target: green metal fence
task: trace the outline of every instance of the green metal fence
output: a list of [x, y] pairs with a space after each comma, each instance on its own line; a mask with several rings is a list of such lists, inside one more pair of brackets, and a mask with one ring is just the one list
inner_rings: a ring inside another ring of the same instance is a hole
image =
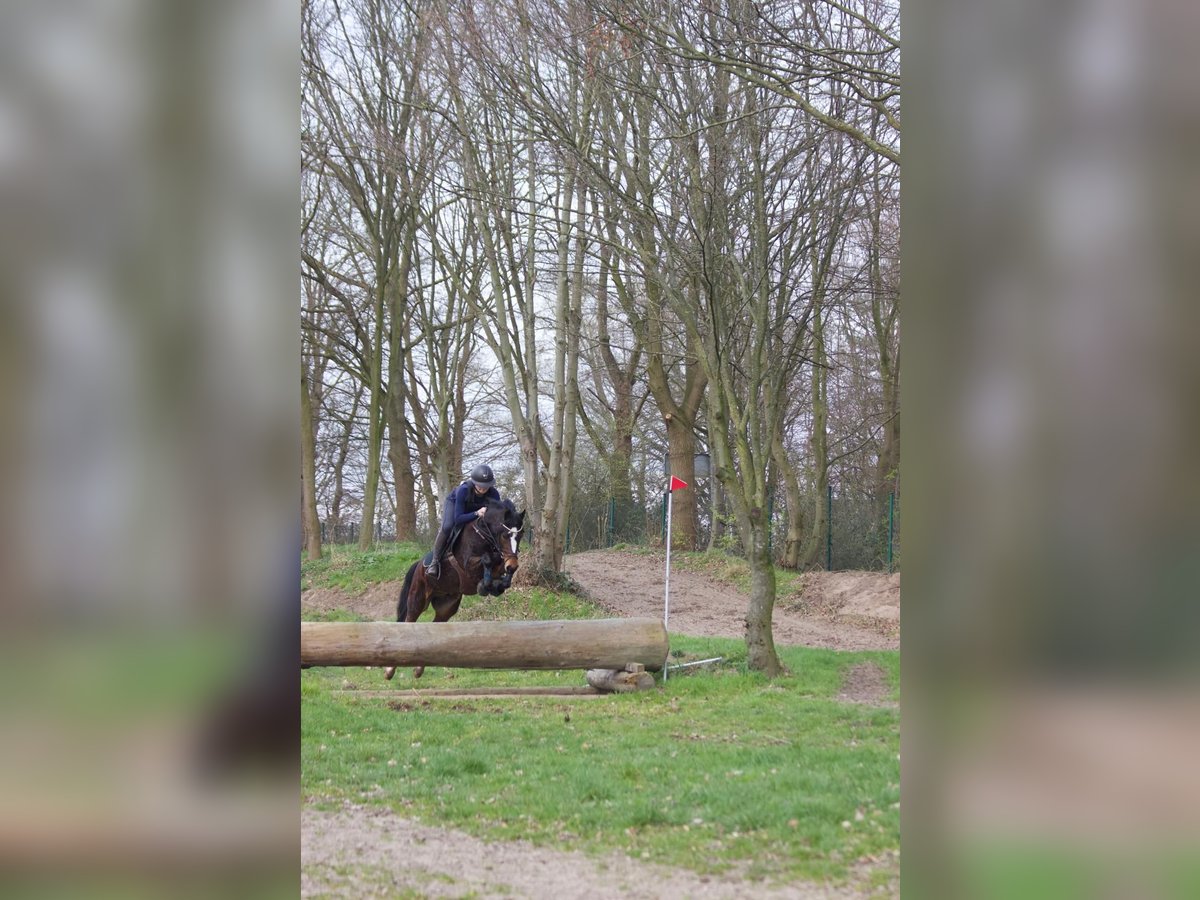
[[[899, 519], [901, 498], [894, 492], [883, 497], [865, 492], [830, 486], [825, 495], [825, 523], [819, 565], [831, 571], [852, 570], [898, 571], [900, 562]], [[628, 544], [643, 546], [661, 545], [664, 539], [666, 520], [665, 495], [647, 504], [628, 499], [620, 500], [593, 489], [574, 492], [568, 524], [567, 553], [579, 552]], [[709, 547], [712, 525], [708, 486], [701, 484], [697, 486], [697, 550]], [[781, 553], [787, 518], [786, 505], [772, 498], [768, 507], [768, 516], [772, 524], [771, 547]], [[717, 547], [739, 554], [741, 549], [735, 528], [728, 521], [718, 532]], [[816, 505], [810, 497], [805, 513], [806, 520], [811, 521]]]

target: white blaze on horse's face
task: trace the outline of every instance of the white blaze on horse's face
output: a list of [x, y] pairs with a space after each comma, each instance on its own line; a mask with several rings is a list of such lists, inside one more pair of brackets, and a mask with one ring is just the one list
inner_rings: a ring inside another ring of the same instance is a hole
[[509, 535], [511, 554], [505, 560], [505, 569], [509, 572], [515, 572], [518, 566], [518, 544], [521, 529], [512, 527], [504, 526]]

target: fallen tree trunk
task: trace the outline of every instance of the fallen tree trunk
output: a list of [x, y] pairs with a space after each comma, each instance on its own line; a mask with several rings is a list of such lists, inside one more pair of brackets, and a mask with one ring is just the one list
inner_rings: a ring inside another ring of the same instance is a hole
[[492, 669], [623, 669], [632, 662], [656, 672], [666, 663], [669, 643], [664, 625], [659, 619], [626, 619], [493, 622], [402, 623], [388, 622], [347, 623], [301, 622], [301, 664], [308, 666], [431, 666]]

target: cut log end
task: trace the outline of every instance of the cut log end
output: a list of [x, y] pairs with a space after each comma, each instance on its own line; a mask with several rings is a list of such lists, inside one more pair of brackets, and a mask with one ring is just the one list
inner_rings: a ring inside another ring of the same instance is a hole
[[591, 669], [586, 672], [586, 680], [594, 689], [608, 693], [624, 693], [652, 689], [655, 683], [652, 675], [639, 666], [640, 671], [623, 671], [608, 669]]

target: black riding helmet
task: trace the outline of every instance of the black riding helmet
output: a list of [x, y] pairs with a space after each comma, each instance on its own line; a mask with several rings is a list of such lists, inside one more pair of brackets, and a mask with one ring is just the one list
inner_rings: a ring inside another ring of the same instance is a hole
[[470, 479], [475, 485], [489, 489], [494, 486], [494, 475], [492, 469], [487, 465], [478, 465], [472, 471], [470, 475]]

